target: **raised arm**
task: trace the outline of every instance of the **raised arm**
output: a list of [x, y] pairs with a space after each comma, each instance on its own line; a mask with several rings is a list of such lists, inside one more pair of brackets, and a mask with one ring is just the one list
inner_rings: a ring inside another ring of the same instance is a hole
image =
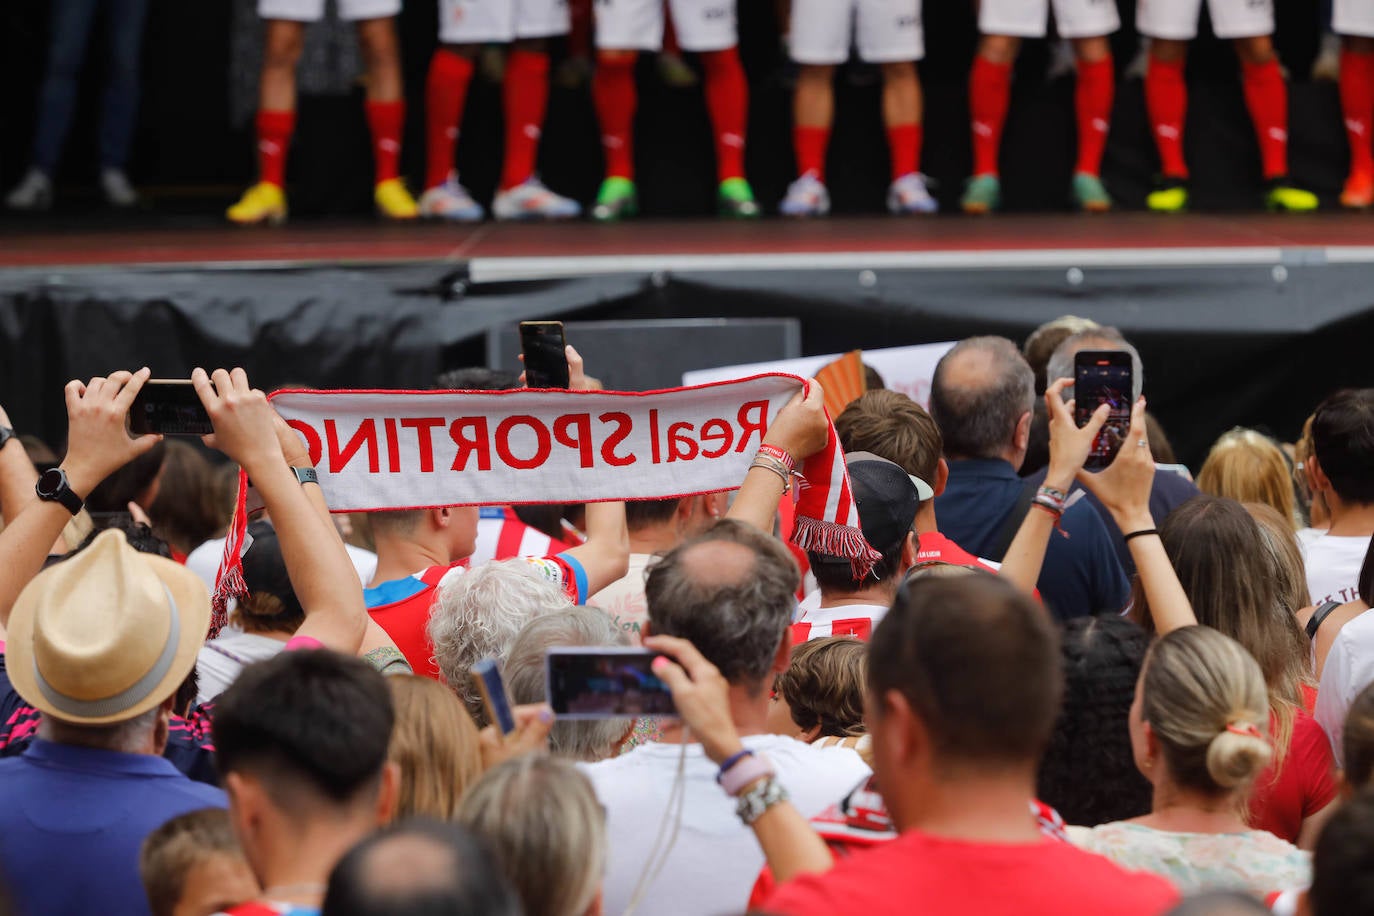
[[[766, 431], [763, 442], [783, 450], [794, 458], [799, 467], [804, 460], [825, 447], [829, 428], [824, 406], [824, 392], [819, 383], [810, 379], [804, 392], [798, 392], [780, 412]], [[771, 469], [760, 467], [750, 467], [726, 517], [748, 523], [768, 533], [772, 533], [780, 499], [787, 492], [782, 477]]]
[[1045, 482], [1022, 523], [1004, 558], [999, 574], [1027, 593], [1035, 592], [1049, 540], [1062, 512], [1054, 512], [1054, 503], [1065, 498], [1091, 450], [1093, 441], [1109, 415], [1108, 405], [1101, 405], [1083, 428], [1077, 427], [1070, 407], [1062, 402], [1062, 390], [1073, 381], [1065, 379], [1056, 382], [1046, 393], [1045, 399], [1049, 414], [1050, 458]]
[[1145, 420], [1146, 405], [1143, 396], [1133, 407], [1129, 432], [1118, 454], [1109, 467], [1097, 474], [1079, 470], [1077, 478], [1106, 507], [1125, 536], [1148, 602], [1155, 629], [1161, 635], [1183, 626], [1197, 625], [1197, 620], [1188, 598], [1166, 553], [1149, 509], [1149, 499], [1156, 468], [1148, 443]]
[[215, 432], [205, 443], [224, 452], [247, 472], [272, 518], [292, 585], [306, 616], [296, 635], [315, 639], [328, 648], [354, 656], [360, 649], [368, 619], [363, 601], [361, 585], [341, 539], [327, 512], [318, 511], [324, 500], [317, 484], [301, 484], [288, 464], [274, 426], [275, 415], [264, 393], [251, 387], [243, 369], [215, 370], [212, 380], [201, 368], [192, 372], [192, 381], [212, 420]]
[[[145, 368], [133, 374], [122, 370], [107, 377], [94, 377], [87, 383], [72, 381], [64, 388], [68, 417], [68, 451], [61, 465], [71, 492], [83, 500], [106, 476], [151, 449], [161, 437], [152, 435], [130, 438], [125, 421], [131, 402], [151, 373]], [[28, 501], [0, 532], [0, 628], [6, 627], [12, 606], [25, 585], [41, 570], [51, 548], [74, 514], [59, 502], [35, 499]], [[28, 459], [16, 445], [0, 450], [0, 454], [14, 449], [25, 463]], [[15, 455], [6, 455], [5, 462], [16, 461]]]
[[592, 595], [623, 577], [628, 570], [629, 542], [624, 502], [587, 503], [586, 510], [586, 540], [583, 544], [565, 551], [564, 555], [574, 558], [585, 570], [587, 577], [587, 595]]
[[[663, 654], [654, 664], [654, 671], [671, 689], [675, 705], [693, 738], [700, 742], [707, 757], [719, 766], [737, 757], [745, 749], [732, 718], [729, 702], [729, 684], [716, 667], [703, 657], [689, 641], [673, 637], [651, 636], [644, 639], [646, 647]], [[785, 799], [771, 805], [750, 825], [763, 851], [776, 883], [781, 884], [801, 874], [826, 872], [833, 864], [833, 858], [826, 844], [796, 807]], [[739, 788], [741, 795], [755, 784], [772, 777], [763, 776]]]
[[[36, 498], [34, 488], [38, 475], [21, 442], [15, 437], [11, 437], [4, 445], [0, 445], [0, 520], [12, 521], [28, 503]], [[0, 406], [0, 427], [11, 428], [11, 422], [6, 412]]]

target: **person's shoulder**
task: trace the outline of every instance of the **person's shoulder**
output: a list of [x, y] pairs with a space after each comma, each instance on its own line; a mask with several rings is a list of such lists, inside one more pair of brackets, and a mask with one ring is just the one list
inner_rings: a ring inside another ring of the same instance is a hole
[[1171, 508], [1201, 494], [1195, 482], [1172, 470], [1161, 466], [1156, 466], [1152, 487], [1152, 498], [1163, 497], [1164, 501], [1171, 504]]
[[[1063, 888], [1084, 905], [1078, 911], [1088, 913], [1097, 906], [1105, 907], [1105, 911], [1121, 914], [1138, 913], [1158, 913], [1178, 896], [1177, 891], [1166, 879], [1148, 872], [1131, 871], [1103, 856], [1071, 844], [1050, 843], [1045, 846], [1047, 859], [1046, 870], [1057, 876]], [[1108, 835], [1101, 832], [1103, 827], [1093, 830], [1097, 840], [1105, 839]], [[1130, 828], [1129, 823], [1103, 826]]]

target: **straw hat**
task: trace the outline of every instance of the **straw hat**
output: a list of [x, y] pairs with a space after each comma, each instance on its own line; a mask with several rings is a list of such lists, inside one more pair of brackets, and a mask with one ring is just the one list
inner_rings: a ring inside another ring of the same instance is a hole
[[108, 530], [99, 535], [88, 548], [36, 576], [21, 593], [10, 616], [6, 660], [12, 686], [25, 701], [52, 718], [75, 724], [104, 725], [127, 721], [159, 705], [176, 691], [193, 667], [209, 626], [210, 606], [206, 588], [196, 575], [171, 560], [134, 551], [120, 531]]

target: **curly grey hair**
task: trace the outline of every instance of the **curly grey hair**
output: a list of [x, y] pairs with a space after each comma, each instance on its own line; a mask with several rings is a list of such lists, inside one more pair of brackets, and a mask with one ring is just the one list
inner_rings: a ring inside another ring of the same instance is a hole
[[537, 617], [566, 610], [573, 606], [558, 584], [546, 578], [525, 559], [513, 559], [483, 564], [445, 582], [439, 589], [430, 614], [428, 633], [435, 655], [435, 660], [445, 680], [463, 702], [479, 728], [490, 722], [485, 707], [469, 678], [470, 667], [485, 658], [504, 656], [523, 626]]

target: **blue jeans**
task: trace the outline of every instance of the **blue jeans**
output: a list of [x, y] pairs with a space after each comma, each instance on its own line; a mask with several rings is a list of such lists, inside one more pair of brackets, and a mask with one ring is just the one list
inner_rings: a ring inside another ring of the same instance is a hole
[[138, 106], [140, 50], [149, 0], [52, 0], [48, 59], [40, 97], [32, 165], [51, 177], [56, 171], [76, 106], [79, 76], [97, 14], [103, 7], [108, 51], [108, 70], [104, 84], [99, 142], [101, 168], [124, 168], [129, 155]]

